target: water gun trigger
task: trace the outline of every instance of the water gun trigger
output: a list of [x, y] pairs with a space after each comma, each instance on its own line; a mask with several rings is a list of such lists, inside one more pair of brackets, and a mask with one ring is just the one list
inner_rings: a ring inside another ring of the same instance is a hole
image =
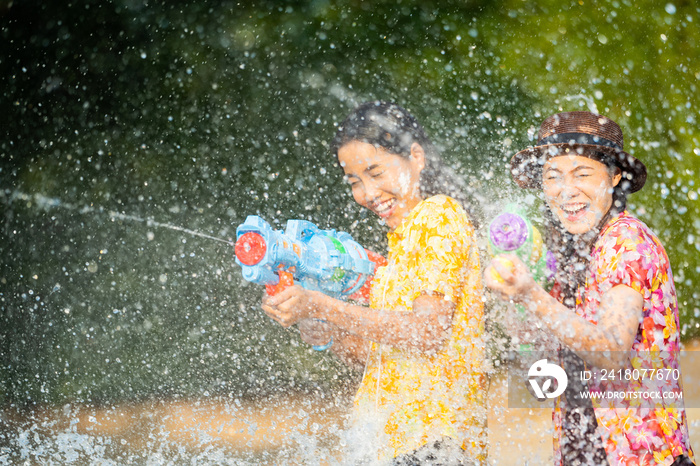
[[374, 264], [373, 275], [367, 278], [365, 282], [361, 288], [349, 297], [352, 300], [362, 304], [369, 304], [370, 300], [371, 287], [372, 287], [374, 275], [379, 267], [386, 266], [387, 264], [387, 259], [371, 250], [365, 249], [369, 259]]
[[289, 287], [294, 285], [293, 275], [290, 271], [279, 270], [278, 273], [279, 278], [279, 282], [274, 285], [270, 284], [266, 285], [266, 292], [268, 295], [273, 296], [288, 288]]

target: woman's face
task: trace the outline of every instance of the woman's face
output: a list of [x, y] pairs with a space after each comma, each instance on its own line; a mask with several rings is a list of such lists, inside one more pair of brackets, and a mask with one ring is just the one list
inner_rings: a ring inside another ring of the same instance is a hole
[[425, 155], [421, 146], [415, 142], [411, 148], [411, 157], [404, 157], [390, 153], [380, 147], [378, 148], [371, 144], [358, 141], [351, 141], [338, 149], [338, 159], [345, 173], [345, 178], [351, 187], [353, 196], [356, 202], [372, 211], [384, 220], [391, 230], [395, 229], [414, 207], [421, 201], [420, 188], [420, 172], [424, 167]]
[[551, 158], [543, 165], [543, 184], [545, 199], [550, 208], [569, 232], [573, 234], [582, 234], [596, 227], [612, 206], [613, 199], [612, 195], [614, 187], [620, 182], [621, 174], [619, 168], [612, 174], [606, 165], [602, 163], [587, 157], [574, 155], [564, 155]]

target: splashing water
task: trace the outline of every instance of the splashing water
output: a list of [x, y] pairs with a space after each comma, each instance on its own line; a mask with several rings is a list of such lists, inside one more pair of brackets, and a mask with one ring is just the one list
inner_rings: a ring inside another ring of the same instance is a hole
[[69, 210], [82, 214], [90, 214], [105, 215], [112, 219], [124, 220], [142, 223], [149, 227], [163, 228], [183, 233], [190, 235], [224, 243], [232, 246], [235, 244], [233, 241], [205, 234], [197, 231], [166, 223], [159, 222], [149, 218], [143, 218], [136, 216], [118, 212], [111, 210], [106, 210], [101, 207], [89, 206], [80, 206], [69, 203], [62, 202], [60, 199], [47, 197], [41, 194], [35, 194], [31, 195], [17, 191], [13, 191], [9, 195], [0, 191], [0, 196], [7, 204], [17, 201], [33, 202], [39, 209], [48, 210], [56, 208]]
[[592, 96], [584, 94], [577, 94], [573, 95], [567, 95], [560, 98], [568, 102], [578, 102], [580, 106], [581, 104], [585, 104], [587, 110], [593, 113], [598, 114], [602, 113], [598, 109], [597, 103]]
[[[506, 8], [477, 8], [470, 2], [402, 2], [397, 5], [323, 1], [275, 3], [186, 2], [174, 8], [166, 2], [1, 2], [3, 133], [0, 143], [0, 202], [2, 209], [0, 284], [0, 464], [341, 464], [342, 450], [358, 448], [344, 432], [358, 374], [303, 345], [297, 332], [277, 328], [258, 310], [262, 290], [244, 283], [232, 263], [227, 232], [246, 213], [257, 213], [269, 219], [305, 218], [360, 235], [362, 244], [385, 244], [384, 229], [355, 206], [326, 149], [339, 121], [358, 103], [376, 99], [396, 101], [417, 115], [467, 187], [473, 188], [478, 209], [491, 219], [504, 202], [524, 195], [512, 187], [506, 166], [514, 152], [529, 145], [526, 128], [535, 128], [546, 112], [579, 108], [610, 115], [630, 130], [629, 148], [651, 168], [648, 186], [631, 200], [669, 250], [682, 302], [681, 331], [688, 340], [700, 334], [698, 299], [700, 231], [697, 178], [697, 71], [685, 40], [700, 20], [693, 5], [612, 2], [561, 10], [556, 2], [542, 6], [557, 15], [557, 21], [543, 21], [541, 11], [524, 3]], [[491, 380], [489, 464], [551, 464], [551, 411], [509, 409], [502, 373]], [[65, 203], [77, 194], [115, 200], [133, 215], [89, 204]], [[683, 371], [687, 398], [698, 399], [700, 366], [691, 364]], [[689, 409], [692, 446], [700, 445], [700, 410]], [[178, 234], [143, 234], [141, 225]], [[66, 211], [81, 215], [37, 215], [37, 211]], [[211, 225], [222, 225], [218, 235], [201, 233]], [[528, 195], [524, 204], [535, 209], [535, 196]]]

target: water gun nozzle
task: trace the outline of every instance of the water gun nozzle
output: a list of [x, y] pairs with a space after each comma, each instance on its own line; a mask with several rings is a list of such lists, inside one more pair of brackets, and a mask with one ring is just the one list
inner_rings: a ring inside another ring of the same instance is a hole
[[514, 204], [510, 204], [505, 207], [503, 212], [494, 218], [489, 226], [489, 239], [488, 250], [494, 256], [506, 253], [514, 254], [520, 258], [530, 270], [535, 280], [546, 287], [551, 286], [556, 270], [556, 259], [552, 252], [547, 250], [540, 232], [531, 222], [523, 210]]
[[265, 256], [267, 249], [266, 243], [263, 237], [258, 233], [250, 231], [240, 236], [235, 245], [235, 255], [242, 264], [249, 266], [253, 266], [259, 263]]

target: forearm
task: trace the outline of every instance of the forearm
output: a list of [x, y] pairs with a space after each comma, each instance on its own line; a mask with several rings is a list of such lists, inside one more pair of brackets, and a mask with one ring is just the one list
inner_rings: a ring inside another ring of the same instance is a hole
[[559, 302], [535, 282], [524, 263], [515, 255], [505, 255], [512, 265], [510, 268], [495, 260], [487, 267], [484, 276], [486, 286], [500, 293], [502, 297], [524, 305], [535, 317], [539, 318], [550, 333], [564, 345], [576, 352], [587, 362], [597, 367], [615, 369], [623, 367], [628, 361], [630, 350], [637, 336], [643, 313], [644, 299], [640, 292], [627, 285], [617, 284], [600, 296], [597, 308], [590, 310], [597, 315], [597, 323], [593, 324]]
[[559, 302], [538, 285], [522, 303], [535, 316], [540, 319], [553, 336], [570, 349], [574, 351], [588, 363], [600, 368], [620, 368], [626, 361], [625, 349], [624, 345], [619, 345], [604, 325], [596, 325], [581, 317]]
[[333, 342], [330, 351], [348, 366], [356, 370], [362, 370], [366, 362], [369, 353], [370, 341], [356, 335], [354, 335], [339, 329], [335, 329], [333, 333]]
[[533, 318], [531, 314], [521, 309], [515, 310], [513, 304], [509, 304], [506, 310], [499, 319], [503, 328], [512, 341], [516, 348], [520, 345], [526, 345], [533, 350], [546, 351], [556, 350], [560, 345], [559, 341], [543, 324], [539, 318]]
[[365, 340], [360, 337], [350, 334], [325, 321], [314, 319], [301, 319], [297, 324], [302, 340], [321, 352], [327, 350], [333, 353], [347, 365], [355, 369], [362, 369], [366, 359], [369, 346], [369, 341]]
[[328, 298], [324, 306], [319, 306], [314, 312], [314, 317], [329, 322], [353, 335], [363, 339], [394, 346], [403, 349], [431, 352], [437, 351], [442, 345], [447, 335], [451, 321], [452, 311], [447, 316], [443, 310], [440, 314], [425, 312], [402, 312], [398, 312], [374, 309], [355, 305], [334, 299]]

